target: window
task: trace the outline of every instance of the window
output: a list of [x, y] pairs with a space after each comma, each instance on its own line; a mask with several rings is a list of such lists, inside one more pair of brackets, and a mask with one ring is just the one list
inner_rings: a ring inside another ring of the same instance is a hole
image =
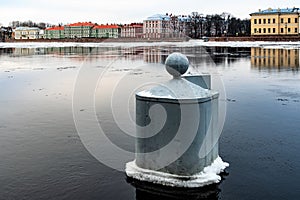
[[295, 23], [298, 23], [298, 18], [295, 18]]
[[271, 19], [268, 19], [268, 24], [272, 23], [271, 22]]
[[277, 32], [276, 31], [276, 28], [273, 28], [273, 33]]
[[261, 33], [261, 28], [259, 28], [259, 33]]
[[281, 33], [285, 32], [284, 31], [284, 28], [281, 28]]
[[281, 19], [281, 23], [284, 23], [284, 19], [282, 17]]
[[254, 30], [254, 33], [258, 32], [257, 31], [256, 27]]
[[295, 33], [299, 32], [298, 31], [298, 28], [295, 28]]
[[264, 28], [263, 31], [263, 33], [266, 33], [266, 28]]
[[263, 19], [263, 23], [266, 24], [266, 19]]
[[288, 23], [291, 23], [291, 18], [288, 18]]
[[288, 30], [289, 34], [291, 31], [291, 29], [289, 27]]
[[271, 28], [268, 28], [268, 33], [271, 33]]
[[261, 24], [261, 19], [259, 19], [259, 24]]
[[276, 19], [274, 17], [273, 19], [273, 23], [276, 23]]
[[254, 24], [257, 24], [257, 19], [254, 19]]

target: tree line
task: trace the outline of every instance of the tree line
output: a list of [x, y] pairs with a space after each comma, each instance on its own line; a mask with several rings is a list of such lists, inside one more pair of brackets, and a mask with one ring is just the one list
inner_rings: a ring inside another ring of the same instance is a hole
[[249, 36], [251, 32], [251, 24], [249, 19], [243, 19], [237, 18], [228, 13], [217, 14], [211, 15], [204, 15], [197, 12], [193, 12], [189, 15], [183, 15], [177, 16], [170, 14], [171, 15], [165, 14], [171, 17], [170, 21], [171, 27], [175, 32], [178, 31], [178, 32], [182, 31], [182, 22], [178, 22], [183, 18], [189, 19], [185, 23], [186, 30], [185, 32], [189, 37], [194, 38], [201, 38], [204, 36], [210, 37], [233, 36]]
[[9, 23], [9, 26], [13, 28], [13, 29], [17, 27], [36, 27], [42, 29], [44, 29], [48, 27], [52, 27], [53, 25], [49, 23], [41, 22], [34, 22], [30, 20], [26, 21], [13, 21]]

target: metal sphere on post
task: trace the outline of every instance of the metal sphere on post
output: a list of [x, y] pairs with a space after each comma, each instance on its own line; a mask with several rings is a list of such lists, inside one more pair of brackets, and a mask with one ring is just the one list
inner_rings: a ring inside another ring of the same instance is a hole
[[174, 78], [179, 78], [188, 70], [189, 64], [188, 58], [184, 55], [180, 53], [171, 53], [167, 58], [165, 62], [166, 69], [170, 75], [171, 74]]

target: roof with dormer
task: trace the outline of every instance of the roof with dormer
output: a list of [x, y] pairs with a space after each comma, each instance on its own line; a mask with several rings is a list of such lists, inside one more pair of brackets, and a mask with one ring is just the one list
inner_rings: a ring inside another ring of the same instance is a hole
[[36, 27], [18, 27], [14, 30], [19, 31], [23, 31], [34, 30], [39, 31], [40, 29]]
[[265, 10], [260, 10], [257, 12], [251, 13], [250, 16], [253, 15], [271, 14], [299, 14], [300, 11], [299, 8], [295, 8], [295, 7], [293, 8], [288, 8], [280, 9], [282, 8], [274, 9], [270, 8]]
[[151, 16], [146, 19], [145, 21], [169, 21], [170, 20], [170, 16], [160, 14], [156, 14], [156, 15]]

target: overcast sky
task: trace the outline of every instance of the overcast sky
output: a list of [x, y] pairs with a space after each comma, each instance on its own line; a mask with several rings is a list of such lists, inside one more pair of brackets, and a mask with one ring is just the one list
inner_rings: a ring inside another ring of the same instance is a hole
[[249, 18], [249, 13], [257, 11], [261, 8], [262, 9], [273, 8], [300, 7], [300, 0], [225, 0], [221, 1], [211, 0], [71, 0], [0, 0], [0, 23], [7, 26], [9, 22], [18, 20], [23, 21], [31, 20], [35, 22], [47, 22], [57, 24], [61, 22], [65, 24], [81, 21], [90, 21], [100, 23], [120, 23], [141, 22], [146, 18], [154, 14], [159, 14], [172, 13], [177, 15], [182, 14], [189, 14], [194, 11], [205, 14], [220, 14], [223, 12], [227, 12], [239, 18]]

